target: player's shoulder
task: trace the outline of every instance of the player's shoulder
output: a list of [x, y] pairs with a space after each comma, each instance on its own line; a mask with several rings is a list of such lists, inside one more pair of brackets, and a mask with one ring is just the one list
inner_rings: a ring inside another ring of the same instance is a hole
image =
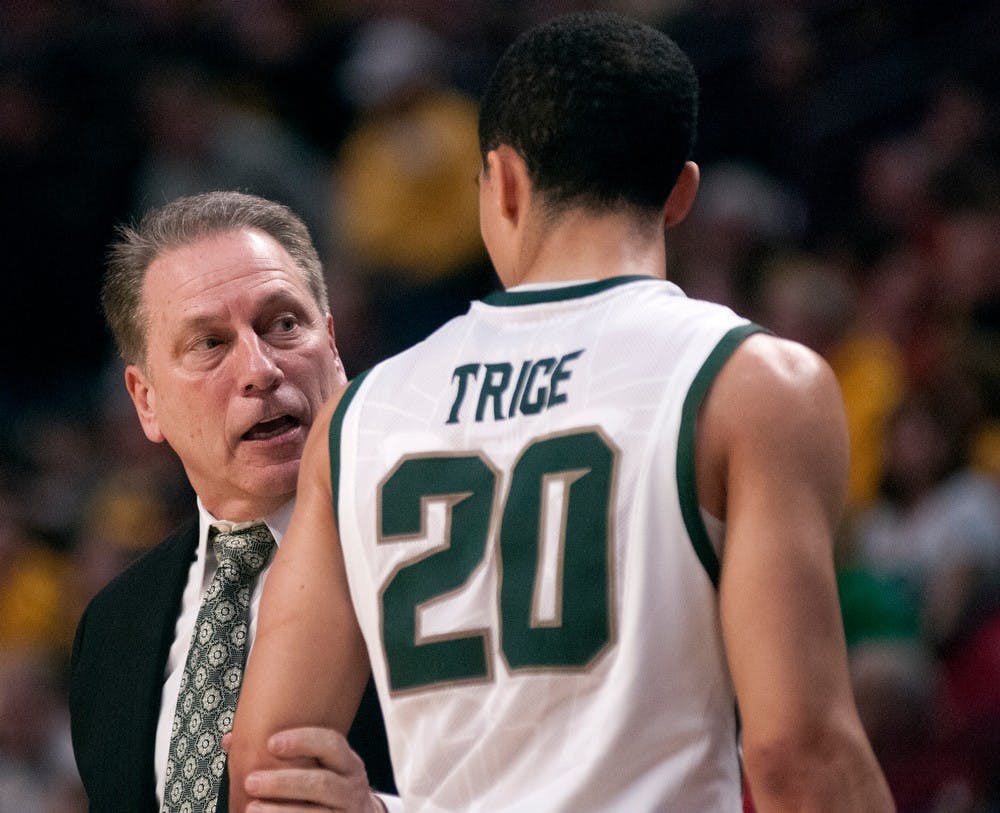
[[823, 493], [837, 494], [846, 480], [849, 443], [842, 396], [833, 371], [820, 354], [800, 344], [764, 333], [748, 336], [733, 353], [712, 385], [699, 417], [699, 453], [704, 471], [716, 472], [718, 477], [732, 476], [735, 471], [758, 473], [767, 470], [796, 471], [800, 477], [825, 482]]
[[774, 387], [795, 392], [805, 390], [833, 382], [834, 378], [831, 367], [820, 354], [803, 344], [764, 332], [757, 332], [747, 337], [733, 355], [731, 364], [742, 375], [748, 378], [746, 384], [751, 386], [756, 382], [764, 390]]
[[819, 353], [799, 343], [762, 332], [750, 335], [741, 342], [726, 363], [712, 386], [707, 410], [713, 423], [727, 425], [740, 434], [761, 432], [768, 426], [789, 435], [797, 432], [796, 427], [807, 433], [819, 423], [832, 419], [839, 421], [843, 411], [843, 402], [838, 382], [830, 366]]

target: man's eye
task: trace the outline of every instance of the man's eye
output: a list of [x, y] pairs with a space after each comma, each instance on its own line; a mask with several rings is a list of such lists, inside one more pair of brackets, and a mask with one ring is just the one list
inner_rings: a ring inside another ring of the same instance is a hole
[[216, 337], [208, 336], [210, 337], [205, 337], [197, 341], [194, 346], [196, 350], [211, 350], [221, 345], [221, 340]]
[[298, 323], [294, 317], [290, 316], [284, 316], [274, 322], [275, 329], [281, 332], [289, 332], [295, 329]]

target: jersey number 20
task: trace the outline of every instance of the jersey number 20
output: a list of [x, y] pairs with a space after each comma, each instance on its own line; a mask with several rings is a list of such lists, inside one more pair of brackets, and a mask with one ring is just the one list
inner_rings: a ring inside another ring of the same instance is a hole
[[[392, 691], [406, 691], [439, 684], [489, 679], [494, 672], [487, 630], [465, 630], [427, 638], [418, 635], [417, 615], [421, 606], [460, 591], [476, 568], [491, 554], [490, 537], [495, 524], [494, 509], [499, 515], [498, 548], [500, 651], [510, 670], [580, 669], [591, 663], [612, 638], [612, 549], [609, 530], [615, 463], [615, 449], [596, 428], [534, 440], [522, 452], [513, 469], [506, 498], [496, 505], [497, 472], [482, 455], [443, 455], [404, 458], [380, 488], [380, 540], [385, 543], [424, 537], [429, 503], [439, 501], [448, 506], [444, 545], [415, 558], [397, 570], [382, 591], [382, 634]], [[545, 610], [540, 602], [543, 561], [555, 586]]]

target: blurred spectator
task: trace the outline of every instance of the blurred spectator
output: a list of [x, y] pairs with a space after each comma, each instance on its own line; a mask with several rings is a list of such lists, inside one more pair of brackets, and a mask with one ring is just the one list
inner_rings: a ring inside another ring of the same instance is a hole
[[748, 312], [760, 310], [751, 293], [757, 284], [761, 265], [769, 255], [800, 243], [805, 231], [807, 214], [805, 204], [777, 179], [751, 163], [728, 161], [703, 167], [700, 189], [689, 218], [672, 232], [667, 248], [673, 255], [668, 262], [668, 275], [691, 296], [728, 304]]
[[[0, 242], [3, 246], [5, 318], [0, 325], [0, 361], [4, 373], [0, 403], [8, 393], [18, 404], [37, 399], [53, 400], [72, 388], [77, 401], [86, 399], [87, 376], [103, 361], [102, 322], [96, 304], [99, 265], [115, 219], [125, 204], [138, 147], [132, 120], [134, 51], [125, 26], [105, 24], [109, 18], [91, 13], [90, 3], [41, 0], [37, 2], [0, 2], [0, 213]], [[38, 364], [44, 359], [47, 375], [38, 375]]]
[[474, 178], [480, 166], [474, 101], [447, 88], [443, 81], [445, 47], [431, 32], [404, 18], [371, 21], [359, 37], [357, 49], [347, 63], [344, 78], [350, 96], [364, 112], [361, 120], [344, 145], [338, 168], [339, 233], [364, 267], [399, 269], [405, 280], [417, 282], [450, 275], [481, 254]]
[[343, 80], [349, 96], [360, 110], [357, 126], [349, 133], [340, 152], [335, 181], [336, 203], [335, 240], [342, 245], [348, 261], [369, 277], [365, 281], [375, 309], [377, 333], [386, 349], [398, 350], [422, 338], [436, 326], [462, 310], [478, 288], [468, 283], [468, 269], [479, 267], [484, 271], [472, 280], [487, 278], [484, 252], [479, 235], [476, 178], [480, 165], [477, 130], [477, 107], [472, 100], [447, 85], [447, 47], [435, 34], [415, 21], [402, 18], [376, 18], [369, 21], [358, 36], [356, 47], [345, 65]]
[[854, 322], [855, 294], [846, 270], [835, 263], [816, 256], [801, 253], [780, 255], [769, 258], [761, 267], [756, 288], [752, 295], [757, 321], [780, 336], [802, 343], [828, 358]]
[[[318, 237], [325, 234], [323, 226], [328, 220], [328, 194], [324, 179], [328, 173], [328, 161], [269, 110], [241, 105], [231, 98], [221, 77], [213, 75], [202, 65], [183, 61], [154, 68], [143, 89], [143, 108], [147, 152], [136, 174], [135, 209], [143, 210], [177, 197], [217, 189], [239, 189], [287, 204], [299, 213]], [[320, 240], [317, 247], [322, 253], [326, 248]]]
[[1000, 570], [971, 561], [963, 565], [939, 571], [928, 583], [922, 614], [922, 624], [927, 650], [935, 657], [939, 670], [938, 692], [935, 699], [936, 723], [934, 730], [935, 752], [962, 766], [962, 788], [979, 806], [971, 809], [994, 810], [1000, 799], [1000, 648]]
[[0, 660], [0, 811], [14, 813], [71, 813], [87, 811], [86, 800], [79, 782], [70, 745], [68, 716], [65, 711], [57, 670], [44, 651], [28, 649], [4, 653]]
[[29, 529], [24, 512], [19, 509], [12, 495], [2, 494], [0, 498], [0, 662], [14, 651], [50, 646], [61, 638], [65, 619], [63, 613], [63, 591], [66, 567], [64, 559], [41, 542]]
[[902, 398], [908, 382], [905, 355], [911, 332], [919, 329], [919, 317], [921, 282], [918, 261], [905, 252], [887, 258], [860, 282], [855, 293], [855, 318], [835, 346], [830, 349], [828, 358], [839, 380], [844, 396], [850, 440], [851, 462], [848, 490], [848, 509], [852, 514], [869, 506], [876, 498], [883, 471], [883, 449], [886, 425]]
[[959, 406], [948, 392], [937, 396], [922, 393], [909, 396], [894, 415], [887, 430], [884, 473], [879, 501], [858, 516], [855, 526], [857, 559], [877, 572], [899, 575], [907, 579], [918, 596], [922, 595], [930, 579], [940, 572], [974, 563], [993, 570], [1000, 568], [1000, 485], [971, 469], [968, 464], [969, 425]]
[[97, 488], [82, 513], [79, 537], [71, 556], [73, 578], [65, 587], [64, 598], [68, 623], [63, 632], [67, 653], [81, 614], [93, 596], [140, 555], [157, 544], [173, 530], [175, 523], [162, 494], [164, 485], [140, 470], [129, 471], [123, 468], [108, 476]]
[[941, 729], [937, 704], [939, 676], [934, 663], [916, 642], [871, 641], [858, 647], [852, 652], [851, 671], [857, 705], [896, 802], [899, 813], [970, 813], [990, 809], [983, 806], [986, 800], [981, 784], [962, 753], [948, 742]]
[[224, 59], [218, 59], [233, 94], [251, 106], [264, 107], [317, 150], [327, 155], [335, 154], [353, 119], [353, 109], [341, 86], [340, 74], [362, 10], [358, 4], [320, 0], [244, 0], [214, 4], [222, 30], [227, 33]]

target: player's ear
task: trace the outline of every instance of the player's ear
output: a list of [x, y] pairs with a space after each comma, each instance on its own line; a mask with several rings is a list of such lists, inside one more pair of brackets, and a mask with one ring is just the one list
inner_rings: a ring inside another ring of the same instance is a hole
[[700, 171], [698, 165], [691, 161], [687, 161], [684, 166], [665, 204], [663, 220], [665, 228], [670, 228], [682, 222], [687, 216], [694, 202], [698, 190], [700, 179]]
[[487, 165], [489, 181], [489, 191], [494, 197], [495, 211], [512, 225], [516, 226], [526, 210], [531, 188], [527, 168], [523, 158], [510, 146], [502, 144], [487, 154]]
[[148, 377], [138, 365], [127, 365], [125, 372], [125, 380], [126, 388], [132, 400], [145, 435], [150, 441], [158, 443], [162, 442], [166, 439], [160, 430], [156, 410], [156, 394], [151, 382]]

